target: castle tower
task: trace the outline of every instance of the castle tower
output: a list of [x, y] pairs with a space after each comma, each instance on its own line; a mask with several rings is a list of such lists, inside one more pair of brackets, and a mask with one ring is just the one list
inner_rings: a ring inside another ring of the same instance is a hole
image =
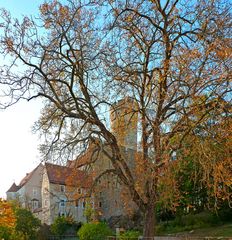
[[137, 108], [138, 110], [137, 104], [132, 98], [128, 97], [125, 98], [120, 100], [113, 105], [111, 106], [110, 111], [111, 129], [118, 141], [119, 145], [130, 149], [137, 150], [137, 131], [138, 115]]

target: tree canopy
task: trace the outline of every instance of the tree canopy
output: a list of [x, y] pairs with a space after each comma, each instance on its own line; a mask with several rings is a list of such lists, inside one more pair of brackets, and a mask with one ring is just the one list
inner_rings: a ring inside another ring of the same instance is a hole
[[[0, 84], [3, 86], [4, 96], [1, 101], [1, 107], [7, 107], [22, 99], [31, 100], [37, 98], [43, 99], [44, 107], [40, 118], [35, 126], [35, 130], [40, 130], [45, 144], [40, 147], [44, 158], [58, 161], [77, 158], [84, 147], [94, 140], [100, 152], [103, 144], [110, 148], [108, 155], [113, 167], [107, 171], [115, 174], [128, 189], [131, 198], [145, 214], [144, 236], [149, 237], [154, 236], [154, 214], [152, 210], [165, 191], [162, 187], [162, 181], [169, 180], [167, 186], [172, 186], [173, 191], [177, 187], [176, 182], [168, 175], [172, 156], [180, 149], [185, 138], [193, 133], [211, 112], [220, 109], [217, 121], [231, 113], [231, 105], [226, 104], [231, 100], [231, 7], [229, 1], [216, 0], [204, 1], [161, 0], [105, 1], [54, 1], [45, 2], [40, 7], [40, 14], [38, 18], [24, 17], [22, 22], [12, 18], [6, 10], [1, 11], [1, 24], [2, 32], [0, 42], [1, 54], [9, 59], [1, 68]], [[138, 114], [139, 142], [138, 146], [139, 154], [137, 165], [139, 170], [136, 174], [128, 166], [127, 161], [122, 153], [118, 139], [109, 127], [109, 112], [115, 102], [127, 96], [136, 103], [129, 113]], [[208, 156], [205, 165], [214, 164], [213, 158]], [[227, 187], [231, 192], [231, 181]], [[222, 166], [221, 171], [227, 170]]]
[[16, 222], [16, 218], [14, 213], [12, 204], [2, 199], [0, 199], [0, 226], [5, 227], [14, 228]]

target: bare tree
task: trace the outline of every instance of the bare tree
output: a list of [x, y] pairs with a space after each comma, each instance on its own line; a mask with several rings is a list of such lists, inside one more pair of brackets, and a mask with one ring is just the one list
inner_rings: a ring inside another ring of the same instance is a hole
[[[109, 150], [107, 155], [113, 167], [102, 174], [114, 173], [128, 189], [131, 198], [138, 206], [144, 214], [144, 237], [154, 237], [155, 216], [153, 211], [161, 195], [161, 182], [169, 168], [172, 153], [181, 147], [183, 139], [191, 133], [197, 124], [204, 120], [205, 115], [214, 110], [217, 102], [217, 107], [221, 107], [222, 100], [228, 101], [231, 96], [231, 16], [229, 2], [209, 1], [188, 2], [179, 0], [155, 1], [104, 1], [97, 3], [85, 1], [68, 0], [66, 5], [56, 1], [42, 4], [40, 8], [40, 18], [35, 20], [25, 17], [21, 23], [13, 19], [6, 11], [2, 11], [3, 22], [0, 26], [4, 29], [1, 39], [1, 52], [13, 61], [1, 67], [1, 84], [4, 90], [4, 102], [0, 106], [7, 107], [23, 98], [27, 99], [40, 98], [44, 100], [44, 109], [36, 126], [45, 138], [45, 143], [41, 149], [47, 158], [53, 158], [57, 161], [61, 159], [74, 159], [91, 139], [102, 151], [102, 142]], [[139, 114], [139, 123], [141, 143], [137, 157], [139, 169], [136, 173], [129, 168], [126, 158], [122, 153], [118, 139], [108, 128], [107, 113], [114, 102], [126, 96], [130, 96], [136, 106], [132, 111]], [[180, 136], [178, 143], [173, 144], [173, 139]], [[86, 165], [99, 160], [95, 157], [93, 161], [89, 160]], [[196, 122], [191, 121], [197, 114]]]

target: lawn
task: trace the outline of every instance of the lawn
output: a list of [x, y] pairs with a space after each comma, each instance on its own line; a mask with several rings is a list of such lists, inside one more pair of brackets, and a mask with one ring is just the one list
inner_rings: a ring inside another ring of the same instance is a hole
[[189, 236], [198, 237], [196, 236], [203, 237], [231, 237], [231, 240], [232, 240], [232, 222], [223, 225], [210, 227], [204, 228], [196, 229], [189, 231], [181, 232], [173, 234], [173, 235], [182, 236]]
[[214, 236], [218, 237], [222, 236], [223, 237], [232, 237], [232, 223], [228, 224], [227, 224], [220, 226], [216, 226], [202, 229], [198, 229], [194, 231], [193, 232], [194, 235], [203, 236]]

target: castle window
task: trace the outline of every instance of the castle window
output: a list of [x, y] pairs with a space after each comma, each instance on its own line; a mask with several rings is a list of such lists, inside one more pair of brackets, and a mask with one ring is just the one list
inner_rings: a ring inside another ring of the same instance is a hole
[[82, 208], [85, 208], [86, 207], [86, 203], [87, 202], [83, 201], [82, 206]]
[[59, 204], [59, 214], [60, 216], [64, 216], [65, 214], [65, 200], [61, 200]]
[[34, 199], [31, 201], [32, 205], [32, 209], [34, 210], [38, 208], [39, 206], [39, 201], [36, 199]]
[[99, 208], [103, 207], [102, 206], [102, 202], [100, 201], [98, 205], [99, 205]]
[[63, 207], [65, 206], [65, 201], [63, 200], [60, 201], [60, 206]]
[[79, 205], [79, 200], [75, 200], [75, 207], [78, 207]]
[[65, 192], [65, 186], [64, 185], [60, 185], [60, 190], [61, 192]]
[[177, 154], [175, 150], [174, 152], [172, 152], [171, 156], [171, 160], [174, 161], [177, 159]]
[[35, 188], [33, 188], [33, 195], [34, 197], [37, 196], [37, 189]]

